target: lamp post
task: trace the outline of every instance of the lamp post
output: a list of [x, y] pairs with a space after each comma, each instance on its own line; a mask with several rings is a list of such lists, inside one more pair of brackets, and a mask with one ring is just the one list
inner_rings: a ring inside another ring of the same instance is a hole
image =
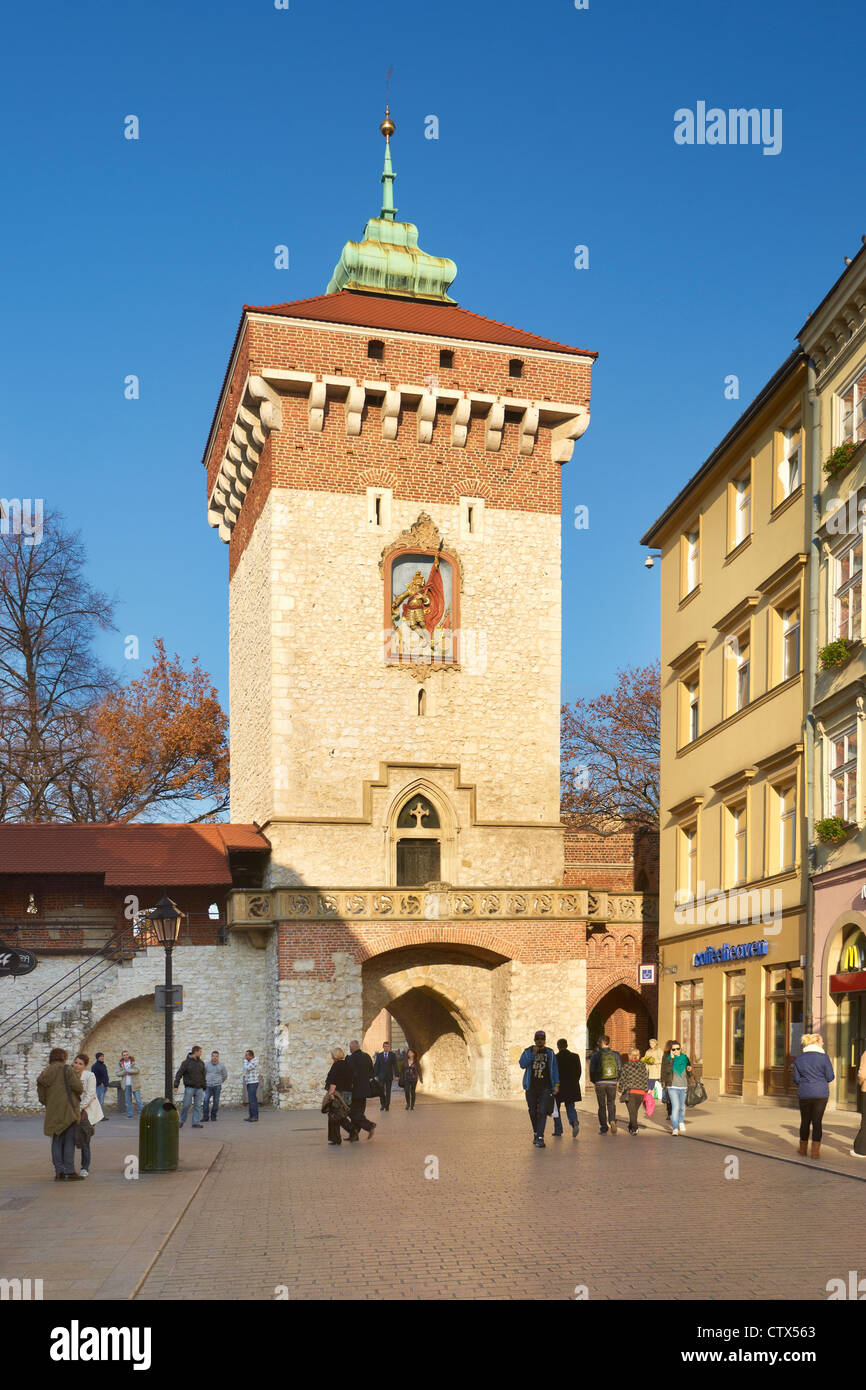
[[171, 899], [164, 895], [154, 908], [150, 909], [147, 915], [157, 941], [165, 948], [165, 1100], [172, 1100], [173, 1056], [173, 1008], [171, 1004], [172, 972], [172, 951], [178, 939], [180, 928], [186, 916]]

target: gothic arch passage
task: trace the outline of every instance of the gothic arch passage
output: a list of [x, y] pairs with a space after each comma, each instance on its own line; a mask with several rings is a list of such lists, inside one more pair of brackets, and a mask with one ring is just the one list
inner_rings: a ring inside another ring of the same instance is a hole
[[118, 1061], [122, 1050], [126, 1049], [134, 1055], [140, 1070], [137, 1082], [144, 1101], [162, 1093], [164, 1084], [164, 1015], [155, 1011], [153, 993], [130, 999], [111, 1010], [92, 1026], [83, 1042], [81, 1050], [88, 1054], [92, 1062], [97, 1051], [105, 1052], [105, 1061], [112, 1081], [117, 1079]]
[[587, 1020], [588, 1039], [590, 1048], [594, 1049], [600, 1036], [605, 1033], [610, 1037], [612, 1049], [624, 1053], [634, 1046], [643, 1051], [647, 1049], [652, 1027], [652, 1020], [644, 1002], [636, 991], [626, 984], [618, 983], [608, 990], [592, 1009]]
[[498, 1080], [493, 1059], [504, 1052], [504, 991], [497, 971], [508, 970], [509, 962], [493, 952], [468, 947], [434, 943], [389, 951], [366, 961], [363, 968], [363, 1014], [365, 1031], [383, 1007], [391, 1013], [420, 1057], [424, 1091], [453, 1096], [488, 1096], [497, 1092]]

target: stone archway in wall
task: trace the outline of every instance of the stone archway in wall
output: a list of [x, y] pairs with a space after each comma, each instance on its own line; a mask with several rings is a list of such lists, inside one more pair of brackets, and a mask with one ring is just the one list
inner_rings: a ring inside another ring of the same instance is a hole
[[[143, 1103], [162, 1095], [164, 1084], [164, 1057], [165, 1035], [164, 1015], [155, 1010], [153, 992], [131, 999], [117, 1006], [93, 1025], [83, 1041], [81, 1050], [89, 1055], [92, 1063], [98, 1050], [104, 1052], [111, 1081], [118, 1080], [118, 1061], [122, 1050], [126, 1049], [133, 1054], [140, 1069], [136, 1084], [141, 1093]], [[109, 1098], [116, 1094], [110, 1091]]]
[[365, 961], [362, 970], [363, 1014], [365, 1032], [383, 1007], [397, 1020], [410, 1046], [418, 1052], [422, 1071], [422, 1091], [444, 1096], [483, 1097], [507, 1093], [507, 1078], [499, 1073], [507, 1066], [505, 1040], [509, 961], [504, 955], [488, 949], [438, 941], [425, 945], [415, 944], [386, 951]]
[[587, 1023], [588, 1037], [590, 1049], [594, 1050], [601, 1035], [606, 1033], [610, 1037], [612, 1049], [623, 1054], [633, 1047], [639, 1048], [642, 1053], [646, 1051], [654, 1024], [644, 1001], [634, 987], [620, 980], [607, 988], [595, 1002], [588, 1006]]

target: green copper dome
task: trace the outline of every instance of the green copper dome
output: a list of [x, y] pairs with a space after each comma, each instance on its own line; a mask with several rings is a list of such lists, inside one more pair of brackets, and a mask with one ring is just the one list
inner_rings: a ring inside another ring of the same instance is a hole
[[390, 156], [390, 135], [395, 129], [387, 107], [386, 116], [380, 128], [386, 139], [384, 168], [382, 176], [383, 198], [380, 216], [369, 219], [364, 229], [363, 240], [346, 242], [327, 288], [327, 294], [345, 289], [449, 303], [456, 303], [446, 292], [457, 273], [456, 263], [447, 258], [430, 255], [418, 247], [418, 229], [413, 223], [397, 221], [393, 198], [394, 175]]

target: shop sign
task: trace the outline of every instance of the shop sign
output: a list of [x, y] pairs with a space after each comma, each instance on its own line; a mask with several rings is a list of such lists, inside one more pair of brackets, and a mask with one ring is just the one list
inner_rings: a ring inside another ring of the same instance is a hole
[[711, 964], [741, 960], [768, 954], [769, 942], [765, 939], [730, 946], [727, 942], [720, 948], [707, 947], [701, 952], [695, 954], [693, 958], [693, 966], [701, 966]]
[[35, 969], [38, 963], [37, 956], [32, 952], [27, 950], [7, 948], [0, 942], [0, 976], [17, 976], [29, 973]]

